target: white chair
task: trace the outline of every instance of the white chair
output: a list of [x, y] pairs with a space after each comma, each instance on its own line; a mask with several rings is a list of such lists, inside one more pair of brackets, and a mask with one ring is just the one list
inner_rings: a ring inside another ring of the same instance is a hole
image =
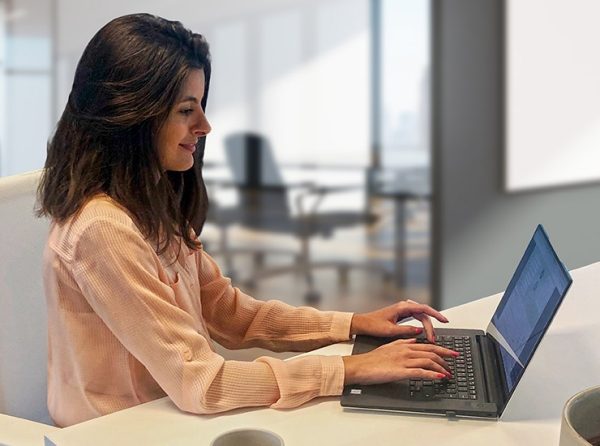
[[0, 413], [45, 423], [52, 424], [47, 407], [47, 331], [46, 306], [42, 282], [42, 257], [49, 226], [48, 220], [35, 217], [34, 212], [37, 186], [41, 171], [8, 177], [0, 178]]

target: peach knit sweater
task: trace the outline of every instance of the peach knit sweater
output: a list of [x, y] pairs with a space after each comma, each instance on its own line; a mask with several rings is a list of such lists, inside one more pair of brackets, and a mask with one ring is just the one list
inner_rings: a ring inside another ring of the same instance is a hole
[[48, 404], [51, 415], [58, 426], [66, 426], [168, 395], [181, 410], [201, 414], [214, 413], [240, 407], [271, 405], [278, 408], [295, 407], [317, 396], [338, 395], [342, 392], [344, 373], [343, 362], [340, 356], [310, 356], [285, 361], [264, 357], [253, 362], [227, 361], [213, 350], [213, 340], [230, 349], [260, 346], [277, 351], [304, 351], [348, 339], [352, 313], [322, 312], [306, 307], [295, 308], [278, 301], [258, 301], [231, 286], [211, 257], [202, 250], [193, 251], [183, 245], [175, 263], [173, 252], [158, 256], [150, 243], [146, 241], [128, 214], [108, 197], [100, 196], [90, 201], [78, 215], [62, 225], [52, 224], [44, 257], [44, 279], [48, 310], [49, 349], [48, 370]]

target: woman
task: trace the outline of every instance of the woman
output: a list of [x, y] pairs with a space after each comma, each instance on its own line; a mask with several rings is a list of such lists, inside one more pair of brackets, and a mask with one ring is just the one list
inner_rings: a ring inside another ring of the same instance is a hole
[[57, 425], [66, 426], [168, 395], [182, 410], [197, 413], [213, 413], [240, 407], [269, 405], [280, 408], [294, 407], [318, 396], [340, 394], [344, 383], [372, 383], [414, 377], [440, 378], [449, 375], [443, 357], [456, 353], [435, 345], [419, 345], [409, 340], [398, 341], [361, 356], [312, 356], [285, 361], [264, 357], [252, 362], [226, 361], [214, 351], [213, 340], [230, 349], [259, 346], [278, 351], [303, 351], [350, 339], [353, 334], [415, 336], [422, 328], [397, 326], [398, 319], [413, 316], [422, 322], [428, 338], [434, 341], [430, 315], [445, 323], [445, 317], [427, 306], [407, 301], [367, 314], [321, 312], [311, 308], [295, 308], [278, 301], [256, 301], [231, 285], [197, 239], [207, 213], [207, 199], [199, 162], [194, 163], [194, 153], [203, 148], [204, 137], [211, 131], [204, 112], [210, 76], [209, 50], [204, 38], [185, 29], [181, 24], [143, 13], [116, 18], [100, 30], [87, 45], [78, 66], [69, 100], [48, 147], [48, 155], [39, 190], [40, 213], [53, 219], [44, 257], [44, 278], [48, 309], [49, 340], [48, 397], [49, 410]]

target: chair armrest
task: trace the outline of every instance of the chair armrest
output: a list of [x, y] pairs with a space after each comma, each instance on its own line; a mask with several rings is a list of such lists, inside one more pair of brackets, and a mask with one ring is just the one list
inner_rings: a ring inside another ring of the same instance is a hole
[[[326, 195], [332, 193], [341, 193], [356, 190], [364, 189], [364, 185], [354, 185], [332, 186], [315, 186], [313, 185], [308, 187], [306, 191], [299, 194], [296, 198], [296, 205], [300, 215], [305, 217], [315, 215], [318, 207], [322, 202]], [[308, 212], [305, 212], [304, 200], [311, 196], [316, 196], [316, 200]]]

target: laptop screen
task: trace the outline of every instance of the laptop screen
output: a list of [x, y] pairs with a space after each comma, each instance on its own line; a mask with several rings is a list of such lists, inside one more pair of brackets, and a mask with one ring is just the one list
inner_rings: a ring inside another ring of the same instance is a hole
[[539, 224], [507, 288], [487, 330], [499, 347], [502, 357], [504, 377], [507, 388], [507, 395], [511, 395], [522, 374], [558, 308], [572, 281], [569, 273], [557, 256], [548, 239], [543, 227]]

